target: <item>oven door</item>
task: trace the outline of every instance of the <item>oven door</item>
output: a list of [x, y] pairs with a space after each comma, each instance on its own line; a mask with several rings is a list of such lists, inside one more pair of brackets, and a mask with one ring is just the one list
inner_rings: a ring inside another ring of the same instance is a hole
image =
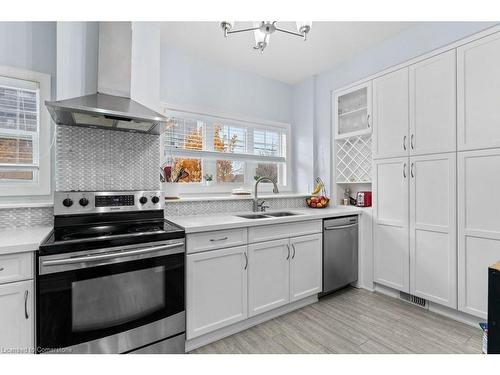
[[99, 353], [123, 353], [167, 338], [185, 332], [184, 307], [184, 239], [153, 243], [39, 257], [38, 261], [37, 296], [37, 348], [39, 352], [49, 351]]

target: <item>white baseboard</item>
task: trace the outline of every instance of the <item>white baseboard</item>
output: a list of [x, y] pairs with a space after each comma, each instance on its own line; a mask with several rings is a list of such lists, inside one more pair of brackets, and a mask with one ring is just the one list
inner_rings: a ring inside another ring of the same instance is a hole
[[311, 304], [318, 301], [317, 294], [303, 299], [264, 313], [249, 318], [243, 321], [234, 324], [186, 341], [185, 348], [186, 353], [193, 350], [219, 340], [226, 337], [242, 331], [261, 323]]
[[[428, 305], [428, 310], [438, 314], [454, 320], [474, 327], [480, 330], [479, 322], [483, 322], [486, 320], [455, 309], [440, 305], [430, 301], [427, 301]], [[399, 299], [399, 291], [379, 284], [375, 284], [375, 291], [380, 293], [394, 298]]]
[[474, 327], [480, 330], [479, 323], [481, 322], [485, 322], [485, 319], [480, 318], [448, 307], [437, 304], [432, 302], [428, 302], [429, 304], [429, 310], [438, 314], [448, 317], [452, 319]]

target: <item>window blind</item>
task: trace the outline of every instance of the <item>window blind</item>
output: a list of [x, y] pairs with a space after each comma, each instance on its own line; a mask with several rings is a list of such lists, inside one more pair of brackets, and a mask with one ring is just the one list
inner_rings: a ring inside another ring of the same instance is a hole
[[39, 90], [38, 83], [7, 77], [0, 77], [0, 183], [13, 180], [20, 181], [32, 181], [36, 179], [39, 163]]
[[286, 151], [287, 129], [283, 127], [276, 127], [253, 123], [240, 122], [221, 118], [199, 115], [183, 115], [171, 116], [165, 127], [163, 134], [164, 138], [165, 156], [199, 158], [223, 160], [249, 161], [275, 163], [286, 163]]

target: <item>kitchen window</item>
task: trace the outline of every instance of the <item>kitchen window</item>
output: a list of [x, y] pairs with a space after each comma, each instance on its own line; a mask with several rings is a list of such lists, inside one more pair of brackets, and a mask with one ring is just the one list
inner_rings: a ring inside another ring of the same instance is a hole
[[[170, 121], [166, 124], [163, 134], [163, 157], [164, 165], [171, 165], [172, 176], [176, 176], [181, 168], [185, 170], [188, 175], [180, 181], [181, 192], [187, 193], [218, 192], [230, 192], [233, 188], [243, 187], [248, 188], [252, 187], [256, 179], [263, 176], [268, 176], [275, 180], [282, 190], [286, 191], [289, 186], [287, 166], [289, 148], [288, 144], [290, 135], [289, 126], [285, 124], [265, 123], [253, 122], [179, 111], [166, 111]], [[271, 183], [264, 183], [264, 190], [272, 190]]]
[[47, 111], [42, 103], [49, 98], [50, 88], [50, 76], [45, 74], [7, 67], [0, 67], [0, 196], [33, 195], [45, 195], [50, 194], [50, 122]]

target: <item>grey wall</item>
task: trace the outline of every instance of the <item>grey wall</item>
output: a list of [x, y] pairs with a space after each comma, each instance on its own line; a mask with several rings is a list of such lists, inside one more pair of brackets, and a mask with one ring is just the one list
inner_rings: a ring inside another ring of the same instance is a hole
[[56, 80], [56, 22], [0, 22], [0, 64], [10, 66], [32, 70], [44, 73], [50, 74], [52, 78], [52, 93], [55, 94]]
[[[302, 125], [309, 130], [312, 116], [314, 120], [314, 161], [313, 168], [315, 176], [321, 176], [327, 185], [330, 185], [333, 149], [331, 151], [331, 92], [356, 81], [364, 78], [397, 64], [426, 53], [492, 26], [496, 24], [489, 22], [429, 22], [408, 29], [378, 45], [373, 46], [351, 59], [327, 72], [316, 74], [314, 82], [314, 115], [310, 116], [310, 102], [294, 101], [293, 123], [296, 123], [295, 129]], [[296, 135], [303, 139], [295, 140], [296, 143], [305, 143], [309, 135], [307, 131], [296, 131]], [[311, 83], [309, 79], [294, 86], [294, 92]], [[303, 185], [307, 182], [299, 180], [297, 186]], [[309, 178], [308, 174], [299, 178]], [[304, 122], [302, 118], [310, 119]], [[300, 105], [299, 109], [294, 106]]]
[[292, 90], [291, 85], [246, 72], [202, 59], [196, 58], [185, 52], [166, 44], [162, 44], [161, 51], [161, 76], [160, 99], [164, 102], [189, 109], [195, 109], [240, 116], [250, 118], [284, 122], [289, 123], [291, 119], [291, 100]]
[[292, 93], [292, 155], [293, 185], [294, 191], [304, 193], [311, 191], [314, 178], [314, 115], [315, 93], [315, 83], [316, 77], [310, 77], [298, 84], [294, 85]]

